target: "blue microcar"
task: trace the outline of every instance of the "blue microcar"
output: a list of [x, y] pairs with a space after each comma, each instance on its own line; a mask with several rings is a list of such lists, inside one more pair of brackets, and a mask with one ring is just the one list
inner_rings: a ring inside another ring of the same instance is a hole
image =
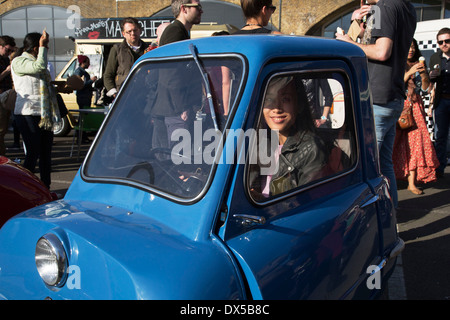
[[378, 297], [384, 289], [403, 244], [396, 231], [396, 217], [389, 191], [389, 181], [380, 174], [366, 56], [354, 45], [329, 39], [276, 35], [244, 36], [230, 35], [183, 41], [161, 47], [146, 54], [137, 61], [120, 91], [74, 180], [64, 198], [26, 211], [9, 220], [0, 230], [0, 299], [333, 299], [369, 299]]

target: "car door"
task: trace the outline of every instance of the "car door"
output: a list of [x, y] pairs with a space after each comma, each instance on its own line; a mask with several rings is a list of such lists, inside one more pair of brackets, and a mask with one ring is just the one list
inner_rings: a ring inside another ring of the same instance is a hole
[[[359, 93], [348, 67], [343, 61], [328, 60], [324, 61], [285, 61], [267, 65], [262, 73], [260, 90], [254, 90], [258, 102], [257, 111], [249, 119], [247, 130], [267, 128], [269, 120], [265, 118], [266, 104], [274, 82], [302, 81], [303, 86], [297, 85], [302, 94], [296, 95], [299, 108], [308, 108], [315, 127], [312, 131], [319, 147], [307, 152], [287, 155], [284, 144], [278, 156], [278, 170], [284, 170], [290, 173], [281, 179], [263, 170], [261, 150], [257, 145], [267, 145], [267, 141], [261, 143], [259, 135], [248, 147], [245, 165], [236, 166], [231, 190], [227, 199], [227, 217], [218, 233], [236, 257], [245, 276], [251, 296], [256, 299], [334, 299], [358, 297], [366, 298], [372, 293], [366, 282], [370, 267], [380, 261], [380, 236], [377, 223], [376, 195], [364, 180], [363, 145], [357, 133], [358, 118], [355, 112], [355, 95]], [[322, 156], [312, 157], [313, 161], [308, 162], [302, 161], [314, 153], [323, 151]], [[283, 161], [287, 158], [291, 159], [287, 163], [299, 166], [297, 174]], [[318, 122], [321, 118], [327, 108], [326, 121]], [[273, 182], [267, 182], [267, 176], [271, 176]], [[272, 144], [265, 151], [272, 150]], [[266, 188], [258, 186], [264, 183]], [[282, 122], [282, 115], [277, 121]]]

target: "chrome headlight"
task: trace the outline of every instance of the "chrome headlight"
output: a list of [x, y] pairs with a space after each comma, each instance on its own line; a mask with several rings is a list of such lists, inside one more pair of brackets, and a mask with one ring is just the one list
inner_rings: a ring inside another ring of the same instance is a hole
[[58, 237], [52, 233], [48, 233], [40, 238], [36, 244], [35, 257], [36, 266], [40, 276], [47, 285], [52, 286], [58, 286], [63, 282], [67, 267], [67, 257], [62, 243]]

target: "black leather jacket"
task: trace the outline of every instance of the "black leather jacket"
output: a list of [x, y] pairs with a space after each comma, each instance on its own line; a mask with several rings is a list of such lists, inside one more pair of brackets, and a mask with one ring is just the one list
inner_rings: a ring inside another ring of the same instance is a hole
[[[436, 89], [434, 101], [434, 106], [435, 108], [439, 105], [441, 93], [442, 93], [442, 89], [444, 78], [443, 73], [441, 72], [437, 79], [432, 79], [432, 82], [436, 82]], [[443, 54], [441, 50], [438, 50], [437, 52], [433, 54], [430, 58], [430, 66], [431, 70], [434, 70], [434, 67], [437, 63], [440, 67], [440, 71], [441, 70], [443, 69], [442, 62], [442, 54]]]
[[[270, 196], [280, 194], [308, 183], [315, 179], [320, 178], [327, 163], [327, 154], [325, 150], [325, 146], [321, 139], [313, 133], [303, 131], [289, 137], [283, 145], [279, 159], [278, 171], [272, 177], [270, 184]], [[250, 185], [255, 194], [261, 193], [266, 176], [259, 175], [260, 169], [259, 165], [252, 165], [250, 171]]]

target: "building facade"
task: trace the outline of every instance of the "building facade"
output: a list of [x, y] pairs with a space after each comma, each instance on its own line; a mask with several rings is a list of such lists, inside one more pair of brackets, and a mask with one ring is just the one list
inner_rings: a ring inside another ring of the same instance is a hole
[[[170, 6], [171, 0], [82, 0], [42, 0], [38, 1], [34, 0], [11, 0], [3, 2], [0, 6], [0, 11], [3, 15], [20, 8], [34, 6], [53, 6], [61, 8], [65, 10], [75, 10], [84, 18], [96, 18], [133, 16], [137, 17], [152, 16], [162, 11]], [[330, 18], [334, 15], [342, 13], [357, 6], [360, 1], [338, 0], [331, 1], [327, 0], [310, 1], [302, 0], [274, 0], [273, 4], [278, 7], [272, 19], [273, 25], [284, 33], [301, 35], [306, 34], [313, 28], [317, 29], [318, 24]], [[233, 12], [240, 9], [240, 0], [203, 0], [204, 10], [203, 22], [219, 22], [210, 20], [215, 14], [208, 14], [208, 7], [212, 7], [222, 14], [219, 16], [224, 20], [229, 19], [235, 21]]]

